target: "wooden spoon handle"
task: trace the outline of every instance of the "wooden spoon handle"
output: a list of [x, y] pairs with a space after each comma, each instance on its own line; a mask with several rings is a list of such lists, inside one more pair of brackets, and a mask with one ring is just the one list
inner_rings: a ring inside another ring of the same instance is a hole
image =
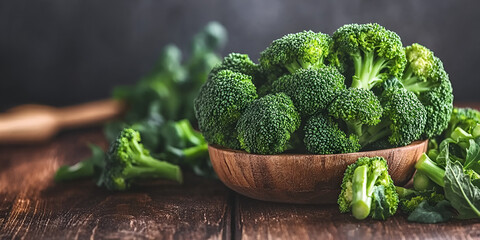
[[10, 143], [33, 142], [46, 140], [54, 135], [60, 130], [66, 128], [72, 128], [97, 124], [113, 119], [121, 115], [125, 109], [125, 105], [122, 101], [110, 100], [102, 100], [74, 106], [61, 108], [56, 108], [40, 105], [24, 105], [16, 107], [7, 112], [0, 115], [0, 144]]

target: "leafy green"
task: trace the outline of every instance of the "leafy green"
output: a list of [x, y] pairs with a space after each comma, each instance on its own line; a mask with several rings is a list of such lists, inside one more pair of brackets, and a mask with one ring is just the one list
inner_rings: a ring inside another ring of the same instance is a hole
[[463, 219], [476, 218], [480, 218], [480, 190], [477, 186], [473, 185], [469, 176], [464, 173], [462, 165], [458, 162], [452, 162], [448, 161], [445, 170], [445, 179], [444, 177], [445, 185], [444, 190], [446, 199], [450, 201], [451, 205], [456, 209], [458, 213], [458, 217]]
[[452, 218], [453, 214], [450, 208], [451, 206], [449, 202], [445, 200], [441, 201], [434, 205], [430, 205], [427, 200], [421, 202], [408, 217], [408, 221], [414, 222], [425, 223], [438, 223], [445, 222]]
[[105, 154], [102, 148], [97, 145], [92, 144], [88, 144], [88, 145], [92, 152], [92, 156], [71, 166], [65, 165], [59, 168], [55, 174], [54, 179], [57, 182], [61, 182], [73, 180], [83, 178], [88, 178], [100, 175], [101, 170], [105, 165]]

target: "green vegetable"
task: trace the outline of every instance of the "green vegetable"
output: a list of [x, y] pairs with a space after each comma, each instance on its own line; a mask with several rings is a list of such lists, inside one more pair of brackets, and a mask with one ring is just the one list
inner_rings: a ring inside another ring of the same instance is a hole
[[250, 153], [267, 154], [275, 154], [283, 152], [287, 149], [292, 133], [298, 129], [300, 125], [300, 117], [290, 98], [282, 92], [274, 95], [267, 95], [252, 102], [245, 110], [239, 120], [236, 128], [238, 133], [238, 138], [241, 148]]
[[455, 209], [458, 213], [458, 218], [466, 219], [473, 218], [480, 218], [480, 187], [473, 185], [470, 177], [464, 173], [463, 168], [461, 164], [457, 162], [447, 162], [445, 170], [445, 179], [444, 177], [445, 186], [444, 190], [446, 199], [448, 199], [450, 203]]
[[308, 152], [315, 154], [332, 154], [354, 152], [359, 151], [360, 147], [357, 136], [353, 134], [348, 136], [339, 128], [338, 124], [329, 117], [322, 114], [318, 114], [308, 119], [304, 129], [305, 134], [304, 143]]
[[452, 218], [454, 213], [450, 210], [451, 206], [449, 202], [445, 200], [443, 200], [431, 206], [428, 201], [422, 201], [412, 212], [408, 217], [408, 221], [414, 222], [425, 223], [437, 223], [446, 222]]
[[453, 97], [451, 84], [448, 75], [445, 71], [442, 63], [440, 59], [434, 56], [433, 52], [420, 44], [415, 43], [405, 48], [407, 64], [401, 80], [404, 87], [408, 90], [416, 94], [421, 103], [424, 105], [428, 117], [426, 122], [424, 135], [428, 138], [432, 138], [441, 134], [443, 130], [447, 127], [453, 107]]
[[273, 92], [284, 92], [290, 97], [300, 113], [304, 116], [311, 116], [327, 108], [341, 90], [345, 89], [344, 81], [344, 77], [340, 74], [336, 68], [330, 67], [325, 67], [318, 69], [300, 69], [292, 74], [287, 74], [272, 83]]
[[276, 73], [287, 72], [293, 73], [299, 69], [307, 69], [312, 68], [317, 69], [323, 67], [326, 59], [329, 53], [332, 42], [331, 38], [329, 35], [321, 33], [316, 33], [312, 31], [304, 31], [293, 34], [289, 34], [279, 39], [273, 41], [269, 47], [262, 52], [259, 61], [263, 68], [270, 72]]
[[341, 187], [341, 192], [338, 199], [339, 208], [342, 213], [352, 212], [353, 216], [359, 220], [364, 219], [370, 216], [375, 219], [383, 220], [395, 214], [399, 201], [397, 192], [392, 180], [388, 172], [388, 168], [386, 160], [381, 157], [375, 157], [371, 158], [365, 157], [361, 157], [354, 163], [348, 166], [345, 172]]
[[235, 127], [239, 118], [249, 104], [257, 98], [256, 89], [252, 82], [250, 76], [228, 70], [222, 70], [215, 75], [207, 82], [201, 88], [198, 96], [195, 100], [195, 111], [199, 126], [206, 140], [211, 143], [235, 149], [240, 148], [240, 143], [237, 139], [237, 134]]
[[111, 145], [106, 160], [106, 165], [103, 169], [98, 184], [100, 186], [104, 186], [110, 190], [118, 190], [120, 191], [129, 189], [132, 182], [138, 179], [149, 178], [162, 178], [171, 180], [182, 183], [182, 175], [179, 167], [170, 163], [153, 158], [148, 150], [142, 147], [140, 133], [130, 128], [125, 128]]
[[432, 190], [417, 191], [396, 186], [396, 189], [400, 200], [399, 204], [400, 208], [404, 213], [409, 214], [413, 212], [422, 202], [426, 201], [428, 204], [433, 206], [445, 199], [444, 195]]
[[[396, 33], [392, 32], [377, 24], [348, 24], [341, 27], [334, 32], [333, 37], [333, 53], [330, 58], [333, 65], [337, 66], [342, 72], [348, 74], [349, 70], [355, 72], [351, 78], [351, 87], [356, 88], [360, 88], [368, 90], [388, 79], [392, 77], [400, 77], [404, 69], [406, 62], [405, 52], [400, 38]], [[348, 75], [347, 80], [350, 80]]]
[[88, 145], [92, 152], [92, 156], [71, 166], [66, 165], [59, 168], [55, 174], [54, 179], [57, 182], [61, 182], [73, 180], [83, 178], [89, 178], [100, 175], [101, 170], [105, 165], [105, 160], [104, 162], [105, 155], [104, 151], [98, 146], [93, 144], [88, 144]]

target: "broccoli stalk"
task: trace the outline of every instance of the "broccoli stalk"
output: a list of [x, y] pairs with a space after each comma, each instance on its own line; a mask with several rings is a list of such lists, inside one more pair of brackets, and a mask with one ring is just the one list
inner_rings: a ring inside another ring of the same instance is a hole
[[144, 148], [141, 142], [140, 133], [130, 128], [125, 128], [114, 141], [111, 146], [106, 158], [107, 162], [98, 182], [99, 186], [104, 186], [110, 190], [124, 190], [128, 189], [133, 181], [143, 178], [162, 178], [178, 182], [182, 182], [182, 175], [179, 167], [170, 163], [153, 158], [150, 154], [148, 150]]
[[427, 176], [434, 182], [440, 186], [443, 187], [445, 186], [444, 178], [445, 174], [445, 170], [437, 166], [435, 162], [434, 162], [424, 153], [419, 159], [416, 164], [415, 167], [417, 170], [421, 172]]
[[386, 160], [381, 157], [361, 157], [354, 163], [348, 166], [344, 174], [342, 185], [342, 189], [338, 199], [339, 208], [342, 213], [351, 212], [355, 218], [361, 220], [370, 216], [375, 219], [380, 219], [384, 220], [396, 212], [399, 201], [395, 186], [388, 172], [388, 168]]
[[352, 82], [351, 87], [356, 88], [367, 89], [367, 90], [372, 88], [376, 85], [383, 82], [384, 79], [389, 76], [385, 73], [382, 73], [382, 71], [388, 64], [388, 59], [382, 57], [376, 56], [375, 52], [373, 50], [369, 51], [363, 51], [360, 53], [353, 54], [351, 55], [353, 62], [355, 73], [352, 78]]

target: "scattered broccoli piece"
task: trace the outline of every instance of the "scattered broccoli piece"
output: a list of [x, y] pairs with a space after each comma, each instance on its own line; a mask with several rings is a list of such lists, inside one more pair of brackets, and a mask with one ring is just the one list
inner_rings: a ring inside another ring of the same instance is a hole
[[284, 73], [288, 72], [293, 73], [297, 70], [302, 68], [306, 69], [311, 68], [322, 68], [329, 53], [332, 42], [331, 38], [328, 34], [318, 33], [311, 31], [304, 31], [297, 33], [286, 35], [279, 39], [273, 41], [269, 47], [262, 52], [259, 60], [261, 65], [267, 70], [278, 74], [277, 77]]
[[388, 172], [388, 168], [386, 160], [382, 157], [361, 157], [354, 163], [348, 166], [345, 172], [341, 187], [341, 192], [338, 199], [339, 208], [342, 213], [352, 212], [353, 216], [360, 220], [370, 216], [375, 219], [385, 219], [391, 216], [396, 212], [399, 200], [396, 188]]
[[98, 183], [99, 186], [104, 186], [110, 190], [117, 190], [122, 191], [130, 188], [132, 182], [138, 179], [147, 178], [163, 178], [176, 181], [182, 183], [182, 176], [180, 168], [177, 166], [167, 162], [158, 160], [150, 156], [149, 151], [142, 146], [141, 141], [140, 133], [130, 128], [125, 128], [120, 134], [115, 141], [111, 144], [110, 149], [107, 155], [105, 168], [103, 170]]
[[392, 76], [400, 77], [404, 69], [406, 63], [405, 52], [400, 37], [395, 33], [375, 23], [367, 24], [348, 24], [341, 27], [335, 31], [332, 37], [334, 42], [332, 55], [330, 59], [333, 65], [337, 66], [343, 74], [353, 69], [354, 74], [352, 78], [351, 87], [367, 89], [368, 90], [381, 83]]
[[439, 202], [445, 200], [444, 195], [435, 191], [430, 190], [422, 191], [417, 191], [410, 189], [406, 189], [402, 187], [396, 187], [397, 192], [400, 200], [399, 204], [400, 208], [403, 213], [409, 214], [415, 210], [422, 201], [427, 201], [429, 205], [435, 205]]
[[194, 107], [200, 130], [203, 134], [207, 142], [220, 145], [228, 148], [239, 149], [240, 145], [236, 138], [237, 134], [235, 128], [238, 120], [245, 109], [249, 104], [257, 98], [256, 88], [252, 82], [250, 76], [244, 74], [233, 72], [229, 70], [222, 70], [215, 75], [201, 87], [198, 97], [196, 98]]
[[440, 59], [434, 56], [433, 52], [420, 44], [415, 43], [405, 48], [407, 63], [405, 70], [401, 79], [402, 83], [406, 89], [415, 93], [426, 109], [428, 118], [427, 118], [424, 135], [428, 138], [432, 138], [441, 134], [447, 126], [453, 109], [453, 94], [451, 84], [448, 75], [445, 71], [442, 63]]
[[445, 187], [444, 178], [445, 174], [445, 170], [440, 167], [434, 162], [424, 153], [419, 159], [416, 164], [415, 166], [416, 170], [421, 172], [427, 176], [435, 183], [442, 187]]
[[362, 136], [362, 127], [365, 125], [375, 125], [379, 123], [382, 116], [383, 109], [378, 98], [374, 95], [372, 91], [363, 89], [354, 88], [350, 88], [341, 92], [332, 103], [328, 106], [328, 113], [336, 119], [342, 120], [346, 124], [349, 134], [355, 134], [358, 136]]
[[388, 141], [394, 146], [404, 146], [410, 144], [411, 142], [419, 139], [424, 131], [426, 119], [426, 112], [424, 107], [412, 92], [410, 92], [403, 88], [388, 86], [395, 86], [395, 79], [387, 81], [384, 85], [386, 86], [380, 98], [383, 109], [383, 113], [381, 121], [379, 124], [372, 126], [366, 126], [363, 132], [360, 136], [360, 144], [364, 146], [383, 138], [388, 137]]
[[310, 118], [307, 122], [304, 128], [305, 135], [304, 140], [305, 146], [309, 153], [318, 154], [333, 154], [342, 153], [357, 152], [360, 148], [358, 141], [358, 137], [355, 135], [346, 135], [331, 118], [322, 114], [318, 114]]
[[250, 153], [267, 154], [275, 154], [280, 153], [286, 150], [292, 133], [297, 130], [300, 125], [300, 117], [290, 98], [282, 92], [277, 94], [267, 95], [254, 101], [248, 106], [243, 114], [240, 118], [237, 125], [238, 137], [241, 147]]
[[284, 92], [290, 97], [302, 116], [311, 116], [327, 108], [327, 107], [336, 96], [340, 90], [345, 89], [344, 78], [335, 67], [324, 67], [319, 69], [300, 69], [294, 73], [286, 75], [273, 82], [272, 88], [273, 88], [275, 92]]
[[88, 145], [92, 152], [92, 156], [71, 166], [66, 165], [59, 168], [56, 172], [54, 178], [55, 182], [62, 182], [69, 181], [77, 179], [85, 178], [89, 178], [97, 176], [101, 173], [102, 169], [105, 165], [105, 154], [102, 148], [96, 145], [92, 144], [88, 144]]

